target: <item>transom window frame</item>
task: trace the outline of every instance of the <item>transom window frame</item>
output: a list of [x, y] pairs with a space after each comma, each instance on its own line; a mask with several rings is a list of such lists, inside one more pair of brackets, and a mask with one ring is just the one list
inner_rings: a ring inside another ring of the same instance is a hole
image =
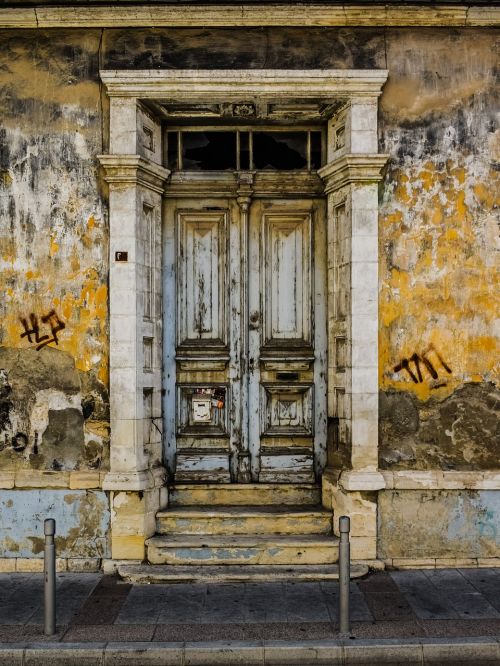
[[[241, 171], [290, 171], [296, 173], [307, 173], [316, 172], [326, 163], [327, 147], [326, 142], [327, 138], [326, 119], [321, 123], [287, 123], [283, 122], [279, 124], [257, 123], [248, 124], [235, 122], [228, 124], [165, 124], [163, 131], [163, 164], [173, 172], [203, 171], [203, 169], [183, 169], [183, 141], [182, 134], [186, 133], [207, 132], [234, 132], [236, 140], [236, 151], [235, 168], [226, 170]], [[306, 133], [306, 167], [297, 169], [284, 169], [268, 167], [258, 168], [254, 163], [254, 149], [253, 134], [261, 132], [268, 133]], [[312, 133], [320, 134], [320, 156], [319, 165], [313, 165], [312, 154]], [[242, 166], [241, 153], [241, 137], [245, 132], [248, 136], [248, 166]], [[170, 155], [170, 137], [173, 133], [177, 135], [173, 140], [175, 144], [177, 168], [174, 168]], [[217, 169], [205, 169], [205, 171], [217, 171]]]

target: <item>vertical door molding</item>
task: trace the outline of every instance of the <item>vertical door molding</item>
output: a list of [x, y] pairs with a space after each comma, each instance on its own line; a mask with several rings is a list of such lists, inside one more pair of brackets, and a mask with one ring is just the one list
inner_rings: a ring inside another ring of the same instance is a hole
[[350, 471], [342, 473], [345, 480], [357, 478], [361, 485], [368, 485], [371, 490], [384, 487], [384, 482], [378, 470], [378, 183], [389, 156], [377, 153], [377, 96], [367, 97], [355, 97], [328, 123], [327, 152], [328, 163], [319, 172], [325, 183], [328, 217], [328, 282], [329, 304], [328, 328], [329, 368], [328, 407], [329, 417], [336, 421], [336, 435], [330, 443], [329, 465], [342, 463]]

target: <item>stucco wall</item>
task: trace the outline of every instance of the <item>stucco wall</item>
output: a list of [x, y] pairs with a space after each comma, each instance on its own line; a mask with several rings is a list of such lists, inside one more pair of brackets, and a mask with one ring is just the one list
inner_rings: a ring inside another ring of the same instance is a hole
[[109, 557], [109, 547], [108, 534], [110, 518], [106, 493], [98, 491], [50, 489], [36, 490], [3, 490], [0, 502], [0, 523], [2, 527], [0, 542], [1, 557], [9, 558], [43, 558], [44, 544], [43, 520], [48, 517], [56, 517], [56, 553], [59, 558], [74, 558], [97, 559]]
[[378, 512], [378, 556], [383, 559], [468, 558], [497, 558], [500, 551], [500, 492], [493, 490], [472, 491], [432, 490], [392, 490], [379, 493]]
[[[3, 295], [0, 304], [0, 469], [106, 470], [109, 454], [108, 380], [107, 243], [106, 195], [94, 156], [107, 150], [107, 102], [99, 83], [98, 68], [218, 67], [223, 68], [388, 68], [390, 77], [380, 101], [380, 150], [392, 156], [380, 192], [380, 466], [387, 469], [497, 469], [500, 450], [498, 336], [499, 289], [498, 167], [500, 134], [495, 125], [494, 73], [497, 32], [489, 29], [239, 29], [42, 30], [1, 32], [2, 64], [0, 71], [0, 265]], [[443, 510], [453, 512], [450, 504], [442, 503]]]

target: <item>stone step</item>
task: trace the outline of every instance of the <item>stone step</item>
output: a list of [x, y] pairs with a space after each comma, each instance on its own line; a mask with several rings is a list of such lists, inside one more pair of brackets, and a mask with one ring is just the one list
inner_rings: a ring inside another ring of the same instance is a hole
[[[236, 583], [318, 581], [339, 580], [338, 565], [310, 565], [306, 566], [274, 565], [187, 566], [157, 565], [118, 565], [118, 574], [127, 582], [140, 584], [211, 583]], [[367, 575], [369, 567], [363, 564], [351, 563], [351, 578], [357, 578]]]
[[258, 564], [266, 565], [273, 564], [287, 565], [310, 564], [335, 564], [338, 560], [338, 539], [332, 536], [314, 535], [300, 535], [296, 536], [286, 535], [208, 536], [204, 535], [182, 536], [169, 536], [155, 535], [146, 541], [148, 561], [152, 564], [191, 565]]
[[321, 494], [320, 487], [314, 484], [275, 484], [262, 483], [258, 484], [179, 484], [169, 487], [169, 506], [192, 506], [225, 505], [229, 506], [242, 505], [315, 505], [321, 503]]
[[176, 507], [157, 513], [157, 534], [214, 535], [285, 534], [332, 534], [332, 514], [319, 506], [273, 506], [238, 506]]

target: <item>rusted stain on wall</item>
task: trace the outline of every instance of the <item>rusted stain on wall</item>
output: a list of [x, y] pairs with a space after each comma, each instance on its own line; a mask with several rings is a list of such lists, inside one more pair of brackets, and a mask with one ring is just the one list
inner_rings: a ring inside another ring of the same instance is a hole
[[108, 400], [107, 237], [105, 213], [95, 157], [102, 149], [102, 115], [98, 73], [99, 31], [24, 32], [6, 31], [1, 34], [4, 66], [0, 71], [0, 113], [2, 117], [0, 163], [0, 266], [3, 297], [0, 304], [0, 464], [3, 468], [80, 469], [106, 467], [108, 459]]
[[381, 467], [468, 469], [497, 467], [500, 443], [496, 405], [500, 380], [498, 322], [500, 303], [499, 165], [498, 132], [495, 125], [496, 96], [494, 80], [496, 37], [491, 31], [388, 31], [387, 54], [390, 77], [381, 100], [382, 145], [393, 158], [383, 186], [380, 231], [380, 366], [381, 406]]

